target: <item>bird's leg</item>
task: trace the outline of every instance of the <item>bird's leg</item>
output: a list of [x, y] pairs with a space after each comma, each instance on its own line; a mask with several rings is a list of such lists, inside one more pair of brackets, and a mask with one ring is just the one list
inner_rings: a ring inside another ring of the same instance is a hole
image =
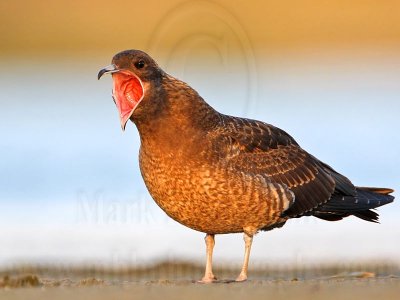
[[241, 271], [239, 275], [236, 279], [237, 282], [239, 282], [247, 280], [247, 275], [249, 259], [253, 236], [248, 234], [245, 232], [243, 237], [245, 244], [245, 252], [243, 266]]
[[214, 275], [212, 271], [212, 258], [213, 250], [215, 243], [214, 238], [214, 234], [206, 234], [205, 240], [206, 244], [206, 265], [205, 274], [201, 281], [199, 282], [206, 283], [210, 283], [214, 281], [216, 281], [216, 277]]

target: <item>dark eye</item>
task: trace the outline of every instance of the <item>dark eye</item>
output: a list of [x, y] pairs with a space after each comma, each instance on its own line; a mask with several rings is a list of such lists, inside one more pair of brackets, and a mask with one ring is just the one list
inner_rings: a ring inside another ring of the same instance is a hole
[[135, 67], [139, 69], [143, 68], [145, 66], [145, 62], [142, 60], [139, 61], [135, 63]]

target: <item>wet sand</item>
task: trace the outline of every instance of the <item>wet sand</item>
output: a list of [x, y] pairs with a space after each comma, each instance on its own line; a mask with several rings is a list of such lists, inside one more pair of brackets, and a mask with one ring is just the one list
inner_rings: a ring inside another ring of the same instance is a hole
[[167, 280], [136, 282], [122, 282], [118, 284], [109, 284], [92, 279], [88, 283], [75, 285], [43, 286], [34, 288], [2, 289], [0, 293], [0, 299], [72, 299], [76, 300], [85, 299], [192, 299], [277, 299], [344, 299], [398, 299], [400, 292], [400, 278], [376, 278], [374, 279], [346, 279], [324, 280], [289, 281], [251, 280], [244, 283], [218, 283], [205, 285], [188, 281], [171, 281]]
[[377, 299], [381, 300], [392, 299], [399, 299], [400, 291], [400, 272], [397, 266], [389, 264], [357, 264], [349, 266], [332, 265], [328, 266], [308, 268], [287, 268], [257, 267], [251, 270], [250, 279], [243, 283], [237, 283], [230, 280], [236, 273], [236, 268], [221, 267], [216, 269], [216, 273], [221, 275], [219, 282], [205, 285], [197, 282], [194, 278], [201, 276], [202, 266], [189, 263], [181, 263], [162, 262], [151, 266], [109, 269], [96, 267], [34, 266], [22, 266], [0, 271], [0, 299], [120, 299], [236, 299]]

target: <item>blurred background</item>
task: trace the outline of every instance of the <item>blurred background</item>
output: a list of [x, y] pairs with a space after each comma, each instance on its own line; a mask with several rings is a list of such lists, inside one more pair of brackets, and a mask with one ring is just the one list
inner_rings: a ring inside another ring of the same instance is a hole
[[[125, 134], [121, 131], [117, 111], [111, 97], [111, 78], [97, 79], [97, 70], [109, 64], [115, 52], [132, 48], [145, 50], [170, 74], [187, 82], [220, 112], [262, 120], [280, 127], [292, 135], [302, 147], [350, 178], [356, 185], [400, 188], [400, 127], [398, 119], [400, 110], [400, 1], [320, 1], [243, 1], [124, 1], [16, 0], [0, 2], [0, 88], [1, 92], [0, 127], [0, 268], [24, 264], [57, 264], [68, 265], [91, 264], [111, 266], [141, 265], [160, 260], [187, 260], [202, 263], [205, 255], [203, 235], [170, 220], [154, 203], [143, 184], [138, 165], [139, 138], [135, 126], [129, 123]], [[373, 224], [351, 217], [339, 222], [325, 222], [311, 217], [289, 221], [284, 228], [256, 235], [250, 264], [297, 265], [367, 261], [400, 262], [400, 205], [398, 201], [379, 209], [381, 224]], [[216, 237], [215, 264], [240, 264], [244, 249], [241, 234]]]

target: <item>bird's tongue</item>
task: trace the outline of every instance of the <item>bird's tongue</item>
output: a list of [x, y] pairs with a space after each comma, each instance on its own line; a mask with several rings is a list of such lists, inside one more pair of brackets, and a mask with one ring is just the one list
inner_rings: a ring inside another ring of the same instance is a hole
[[143, 97], [144, 93], [142, 82], [135, 75], [122, 72], [117, 72], [112, 75], [113, 77], [113, 97], [117, 106], [119, 113], [121, 124], [122, 129], [124, 130], [127, 122], [131, 116], [133, 112]]

